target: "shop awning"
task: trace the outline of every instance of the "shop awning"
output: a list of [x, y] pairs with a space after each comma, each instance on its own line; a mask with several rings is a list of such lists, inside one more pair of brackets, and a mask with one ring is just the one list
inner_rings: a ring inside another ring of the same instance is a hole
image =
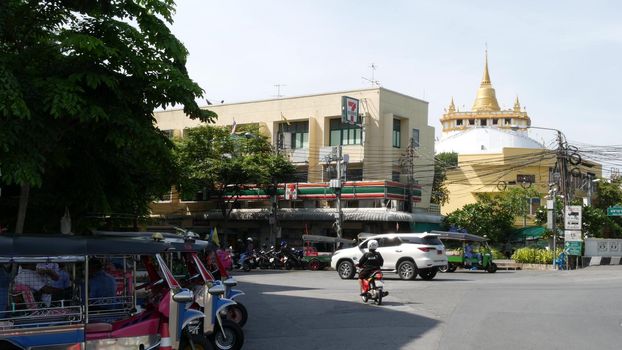
[[513, 235], [513, 239], [522, 241], [529, 240], [536, 240], [542, 238], [546, 231], [546, 228], [541, 226], [530, 226], [526, 227], [519, 228], [514, 230]]
[[[415, 218], [415, 214], [391, 210], [382, 208], [344, 208], [342, 211], [344, 221], [362, 221], [385, 222], [414, 222]], [[337, 213], [336, 209], [330, 208], [284, 208], [278, 210], [278, 220], [289, 221], [334, 221], [336, 217]], [[231, 212], [230, 220], [268, 220], [270, 215], [270, 210], [266, 209], [236, 209]], [[221, 211], [217, 210], [212, 210], [202, 214], [202, 219], [207, 220], [220, 220], [224, 219]]]

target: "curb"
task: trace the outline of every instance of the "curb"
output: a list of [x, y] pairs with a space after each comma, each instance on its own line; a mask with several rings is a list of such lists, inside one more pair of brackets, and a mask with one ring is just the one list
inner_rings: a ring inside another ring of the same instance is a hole
[[622, 265], [622, 257], [605, 257], [601, 256], [589, 257], [584, 257], [586, 256], [582, 257], [583, 261], [583, 266], [588, 266], [609, 265]]

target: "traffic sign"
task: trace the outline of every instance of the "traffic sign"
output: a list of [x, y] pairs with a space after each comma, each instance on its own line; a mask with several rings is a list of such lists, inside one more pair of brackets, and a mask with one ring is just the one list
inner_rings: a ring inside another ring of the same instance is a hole
[[579, 256], [581, 255], [582, 247], [582, 242], [576, 241], [571, 241], [569, 242], [565, 242], [565, 251], [566, 249], [568, 255], [573, 255]]
[[565, 230], [564, 233], [564, 239], [566, 242], [573, 241], [582, 241], [582, 231], [576, 230]]
[[608, 207], [607, 210], [607, 215], [610, 216], [622, 216], [622, 206], [614, 206], [612, 207]]
[[581, 214], [582, 206], [569, 205], [565, 207], [565, 230], [581, 230], [582, 216]]

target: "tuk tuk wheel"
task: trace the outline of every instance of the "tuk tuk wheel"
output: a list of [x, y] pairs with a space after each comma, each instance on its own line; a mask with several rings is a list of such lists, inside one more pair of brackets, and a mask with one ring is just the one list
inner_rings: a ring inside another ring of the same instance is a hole
[[314, 259], [309, 262], [308, 267], [310, 270], [315, 271], [319, 270], [321, 265], [319, 260], [315, 259]]
[[225, 311], [225, 315], [226, 319], [230, 320], [236, 323], [242, 328], [246, 323], [248, 318], [248, 312], [246, 308], [242, 303], [236, 302], [236, 304], [231, 305], [227, 307]]
[[229, 320], [224, 319], [222, 322], [222, 327], [224, 330], [224, 334], [219, 324], [215, 325], [214, 333], [209, 336], [211, 341], [215, 346], [215, 350], [239, 350], [242, 348], [244, 341], [244, 335], [241, 327], [234, 322]]
[[343, 261], [339, 263], [338, 268], [337, 266], [338, 273], [341, 279], [353, 279], [356, 272], [352, 263], [353, 262], [347, 261]]
[[448, 267], [447, 272], [455, 272], [458, 266], [453, 264], [450, 264]]
[[186, 333], [182, 339], [180, 345], [180, 350], [214, 350], [214, 347], [210, 343], [205, 337], [201, 335], [197, 335]]
[[444, 273], [448, 272], [449, 271], [449, 267], [448, 265], [444, 265], [444, 266], [439, 267], [439, 272]]
[[491, 264], [490, 262], [487, 268], [487, 272], [491, 273], [495, 273], [497, 270], [497, 265], [495, 263], [491, 262]]

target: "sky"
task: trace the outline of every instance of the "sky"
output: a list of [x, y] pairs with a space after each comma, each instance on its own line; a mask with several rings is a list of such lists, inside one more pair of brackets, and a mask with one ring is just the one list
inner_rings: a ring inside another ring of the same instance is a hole
[[[460, 111], [471, 110], [483, 73], [484, 53], [487, 47], [491, 80], [501, 109], [511, 108], [517, 95], [531, 118], [533, 126], [558, 129], [564, 133], [569, 142], [596, 145], [622, 145], [622, 121], [620, 109], [622, 72], [622, 1], [585, 1], [483, 1], [479, 0], [459, 1], [402, 1], [272, 0], [248, 1], [177, 0], [177, 10], [171, 30], [190, 52], [187, 65], [190, 75], [205, 91], [205, 97], [213, 101], [229, 103], [274, 98], [279, 94], [288, 97], [370, 87], [371, 63], [377, 66], [373, 77], [385, 88], [429, 101], [428, 124], [436, 128], [436, 137], [440, 136], [440, 118], [452, 97]], [[538, 140], [553, 139], [554, 133], [540, 130]]]

